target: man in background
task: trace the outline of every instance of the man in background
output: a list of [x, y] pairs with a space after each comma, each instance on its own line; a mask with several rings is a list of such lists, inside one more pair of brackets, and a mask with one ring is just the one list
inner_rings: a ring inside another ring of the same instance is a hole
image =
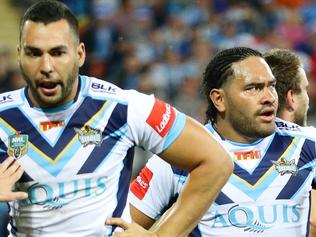
[[306, 126], [307, 118], [307, 113], [309, 106], [308, 86], [309, 86], [308, 80], [302, 63], [299, 57], [294, 53], [287, 49], [271, 49], [263, 54], [264, 59], [266, 60], [271, 69], [273, 74], [277, 80], [276, 89], [278, 94], [279, 100], [279, 104], [277, 112], [277, 116], [287, 121], [295, 123], [301, 126]]
[[[279, 104], [277, 112], [277, 116], [287, 121], [295, 123], [301, 126], [306, 126], [307, 117], [307, 113], [309, 106], [308, 86], [309, 86], [308, 80], [304, 69], [304, 65], [298, 55], [287, 49], [271, 49], [264, 53], [263, 56], [267, 62], [271, 69], [273, 74], [277, 80], [276, 87], [279, 99]], [[310, 230], [309, 237], [316, 237], [316, 191], [312, 189], [311, 192], [311, 204]]]

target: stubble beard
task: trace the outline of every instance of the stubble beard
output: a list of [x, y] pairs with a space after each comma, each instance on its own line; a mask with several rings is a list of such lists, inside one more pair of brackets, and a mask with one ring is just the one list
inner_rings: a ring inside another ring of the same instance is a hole
[[61, 87], [61, 91], [56, 94], [57, 95], [51, 96], [45, 96], [40, 93], [39, 90], [32, 80], [26, 75], [25, 71], [21, 65], [20, 66], [21, 73], [28, 86], [33, 97], [41, 108], [48, 108], [57, 107], [64, 104], [66, 99], [70, 95], [73, 88], [74, 84], [78, 77], [79, 69], [77, 64], [74, 64], [72, 69], [70, 73], [68, 74], [65, 85], [64, 83], [57, 85]]
[[275, 124], [274, 126], [270, 125], [264, 126], [259, 125], [254, 122], [253, 119], [245, 117], [240, 117], [238, 118], [233, 118], [231, 119], [231, 123], [233, 127], [239, 134], [243, 134], [244, 137], [246, 137], [251, 140], [254, 140], [266, 137], [270, 135], [274, 132], [275, 128]]
[[275, 130], [275, 123], [271, 124], [260, 124], [256, 122], [256, 114], [244, 112], [237, 109], [238, 107], [232, 104], [231, 101], [228, 101], [230, 111], [230, 122], [234, 130], [238, 133], [245, 137], [249, 140], [254, 140], [266, 137], [272, 134]]

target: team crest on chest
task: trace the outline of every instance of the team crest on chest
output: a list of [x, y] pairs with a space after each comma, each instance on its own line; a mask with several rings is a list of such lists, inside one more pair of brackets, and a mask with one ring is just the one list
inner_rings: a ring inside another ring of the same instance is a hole
[[20, 158], [27, 153], [28, 147], [28, 135], [22, 134], [21, 135], [18, 131], [16, 134], [9, 137], [8, 140], [8, 148], [7, 152], [9, 156], [16, 158], [14, 159], [18, 159]]
[[99, 146], [101, 145], [103, 139], [102, 134], [102, 132], [98, 129], [90, 128], [92, 127], [85, 125], [82, 129], [74, 128], [75, 131], [78, 135], [78, 139], [81, 144], [85, 147], [88, 145], [92, 145], [93, 144]]
[[288, 174], [292, 174], [292, 175], [296, 176], [298, 172], [298, 169], [294, 159], [289, 161], [282, 157], [280, 160], [281, 161], [271, 161], [275, 166], [276, 171], [282, 175]]

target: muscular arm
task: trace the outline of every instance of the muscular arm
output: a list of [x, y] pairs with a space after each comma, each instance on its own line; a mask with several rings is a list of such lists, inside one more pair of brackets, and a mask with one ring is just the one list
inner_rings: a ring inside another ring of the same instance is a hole
[[160, 225], [157, 231], [160, 237], [167, 236], [183, 236], [188, 235], [195, 226], [214, 200], [229, 177], [233, 169], [233, 164], [228, 154], [220, 144], [199, 124], [188, 117], [186, 125], [184, 130], [175, 142], [166, 150], [159, 155], [161, 157], [171, 164], [187, 170], [191, 173], [190, 174], [186, 184], [177, 201], [169, 214]]
[[157, 227], [147, 232], [135, 223], [138, 223], [147, 228], [152, 225], [153, 221], [150, 217], [133, 208], [131, 210], [134, 221], [130, 224], [119, 218], [112, 218], [108, 220], [106, 224], [117, 225], [124, 229], [124, 233], [118, 233], [114, 236], [122, 237], [133, 236], [142, 236], [171, 237], [187, 236], [194, 228], [212, 203], [231, 174], [233, 169], [233, 164], [227, 152], [209, 133], [201, 124], [190, 118], [188, 118], [184, 129], [176, 140], [163, 152], [158, 155], [172, 165], [190, 172], [185, 185], [176, 202], [168, 212], [164, 214]]
[[152, 226], [158, 219], [162, 219], [161, 216], [176, 200], [179, 192], [180, 192], [186, 177], [186, 172], [178, 170], [177, 175], [175, 175], [171, 166], [166, 162], [157, 156], [153, 155], [148, 161], [135, 180], [131, 183], [130, 187], [129, 200], [131, 216], [134, 221], [146, 229], [150, 229], [153, 230]]
[[139, 224], [146, 229], [150, 229], [153, 225], [155, 222], [155, 220], [146, 215], [138, 209], [132, 205], [130, 203], [130, 210], [133, 221]]

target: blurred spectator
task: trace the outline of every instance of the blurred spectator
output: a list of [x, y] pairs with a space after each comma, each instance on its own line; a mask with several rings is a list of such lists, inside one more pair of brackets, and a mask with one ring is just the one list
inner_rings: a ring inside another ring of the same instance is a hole
[[316, 25], [316, 0], [310, 0], [304, 5], [300, 8], [300, 15], [304, 23], [305, 27], [307, 30], [308, 31], [312, 31], [315, 29]]
[[4, 48], [0, 50], [0, 93], [12, 90], [22, 88], [25, 84], [24, 80], [22, 77], [20, 73], [16, 68], [11, 65], [10, 60], [10, 53], [8, 49]]
[[159, 28], [165, 25], [166, 23], [166, 19], [168, 15], [168, 1], [166, 0], [153, 0], [150, 6], [152, 8], [153, 12], [153, 23], [154, 27]]
[[296, 8], [301, 6], [306, 3], [306, 0], [277, 0], [278, 3], [282, 5], [284, 5], [288, 7]]
[[279, 35], [281, 38], [286, 39], [290, 42], [291, 46], [291, 48], [293, 48], [297, 45], [305, 41], [307, 33], [302, 20], [297, 9], [287, 9], [283, 11], [283, 20], [279, 22], [279, 23], [275, 28], [275, 34]]
[[178, 92], [177, 95], [174, 100], [174, 104], [179, 110], [188, 112], [187, 113], [187, 114], [196, 119], [202, 123], [206, 122], [205, 121], [205, 109], [203, 108], [207, 105], [205, 105], [200, 93], [200, 79], [197, 77], [192, 76], [188, 76], [183, 80]]
[[85, 44], [87, 52], [89, 52], [87, 55], [87, 62], [84, 68], [88, 74], [99, 78], [103, 78], [107, 74], [108, 66], [109, 61], [114, 51], [114, 43], [117, 38], [116, 30], [111, 26], [111, 17], [107, 15], [98, 15], [93, 18], [87, 29], [82, 37], [82, 40]]
[[128, 54], [130, 55], [126, 55], [123, 59], [123, 65], [122, 69], [118, 75], [117, 74], [117, 79], [116, 83], [121, 87], [128, 89], [134, 89], [139, 87], [139, 78], [140, 74], [141, 66], [139, 59], [133, 54]]
[[25, 86], [26, 84], [26, 83], [19, 70], [17, 69], [10, 71], [9, 79], [9, 83], [10, 91], [13, 90], [19, 89]]
[[9, 90], [11, 88], [10, 85], [10, 76], [11, 72], [10, 61], [10, 53], [8, 49], [0, 49], [0, 92], [4, 92]]

